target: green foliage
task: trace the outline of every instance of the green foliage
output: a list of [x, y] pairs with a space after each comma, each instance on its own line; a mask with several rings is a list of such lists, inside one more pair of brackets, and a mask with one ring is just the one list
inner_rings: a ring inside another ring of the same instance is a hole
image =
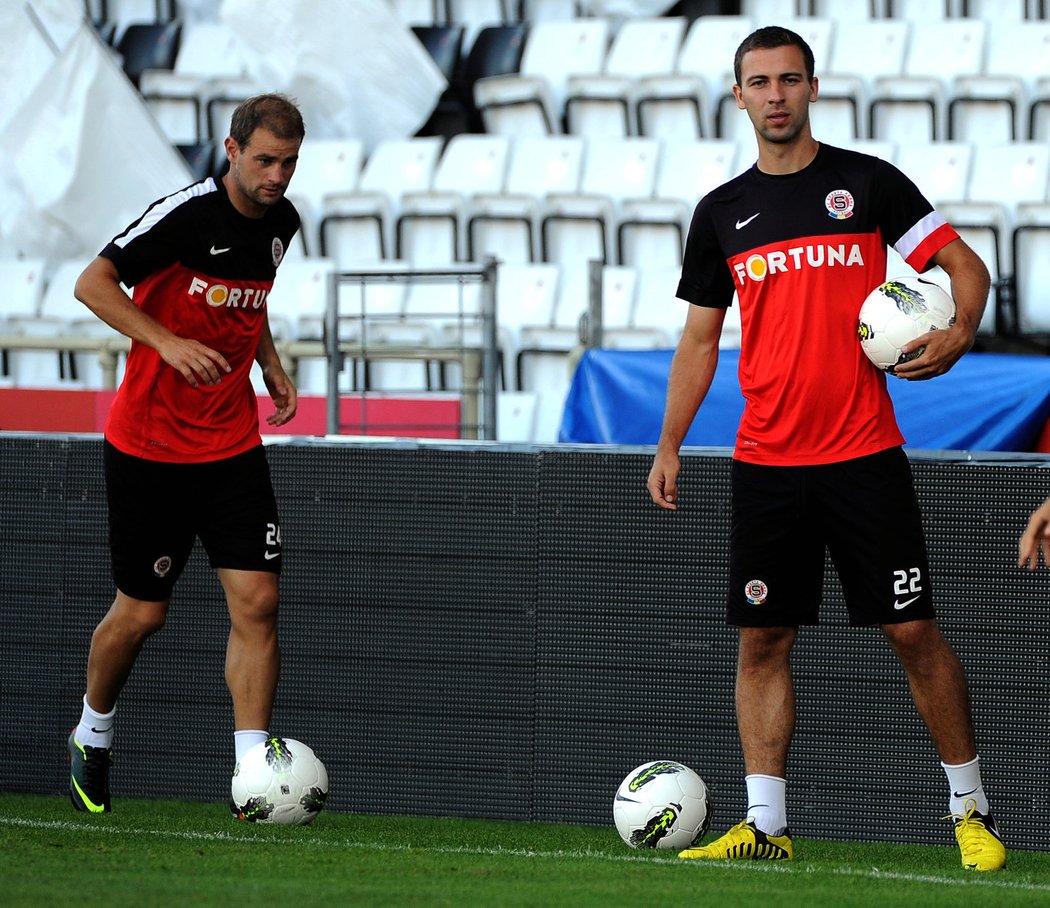
[[267, 904], [385, 906], [561, 906], [607, 908], [648, 904], [695, 905], [834, 906], [956, 908], [961, 905], [1050, 906], [1050, 854], [1012, 851], [1004, 872], [978, 875], [962, 869], [956, 847], [797, 841], [794, 863], [680, 861], [672, 852], [628, 850], [611, 828], [461, 819], [363, 816], [326, 811], [309, 827], [274, 827], [235, 822], [223, 805], [163, 801], [119, 800], [112, 815], [92, 816], [76, 813], [65, 798], [0, 793], [0, 868], [4, 870], [3, 906], [75, 904], [80, 908], [179, 904], [229, 906], [264, 898]]

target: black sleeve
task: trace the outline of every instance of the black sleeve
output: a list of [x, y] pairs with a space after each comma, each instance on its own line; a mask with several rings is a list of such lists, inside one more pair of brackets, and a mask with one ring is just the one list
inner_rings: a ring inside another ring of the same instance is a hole
[[681, 278], [676, 292], [677, 297], [695, 305], [716, 308], [728, 308], [732, 303], [735, 290], [732, 276], [725, 253], [718, 240], [709, 199], [705, 198], [700, 201], [693, 214], [685, 246]]

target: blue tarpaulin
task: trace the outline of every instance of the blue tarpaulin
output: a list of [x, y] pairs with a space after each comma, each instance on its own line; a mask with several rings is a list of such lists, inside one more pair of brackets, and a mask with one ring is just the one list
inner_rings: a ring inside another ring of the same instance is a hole
[[[1050, 357], [970, 352], [948, 373], [930, 381], [909, 382], [888, 376], [888, 384], [900, 426], [910, 448], [931, 450], [1034, 451], [1050, 413]], [[672, 350], [636, 351], [593, 349], [586, 352], [578, 365], [566, 402], [559, 440], [565, 442], [640, 445], [656, 444], [661, 426]], [[713, 384], [683, 444], [691, 446], [733, 446], [744, 403], [737, 379], [738, 351], [722, 350]]]

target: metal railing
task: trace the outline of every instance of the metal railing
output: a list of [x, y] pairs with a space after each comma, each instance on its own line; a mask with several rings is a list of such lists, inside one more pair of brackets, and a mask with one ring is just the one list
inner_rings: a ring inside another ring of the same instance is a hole
[[[359, 395], [384, 394], [371, 387], [368, 376], [371, 363], [394, 360], [412, 360], [439, 365], [443, 377], [449, 365], [457, 365], [463, 374], [458, 390], [442, 380], [436, 390], [440, 393], [457, 392], [462, 402], [461, 437], [492, 440], [497, 437], [498, 347], [495, 292], [497, 265], [492, 258], [483, 264], [463, 264], [450, 268], [338, 271], [331, 274], [323, 336], [328, 370], [327, 405], [327, 434], [342, 434], [340, 375], [345, 372], [348, 360], [361, 365], [361, 388], [350, 389]], [[368, 307], [368, 289], [377, 285], [400, 285], [419, 287], [448, 286], [455, 291], [454, 306], [414, 307], [410, 312], [400, 307], [383, 311]], [[347, 296], [339, 291], [346, 285], [357, 288], [356, 306], [347, 308]], [[467, 300], [467, 288], [477, 287], [476, 300]], [[405, 340], [414, 328], [419, 330], [419, 338]], [[420, 388], [423, 393], [434, 388]]]
[[[330, 277], [323, 339], [275, 340], [275, 345], [291, 378], [296, 381], [301, 361], [310, 357], [327, 361], [326, 420], [328, 434], [341, 434], [346, 427], [340, 421], [340, 402], [345, 392], [340, 387], [340, 376], [348, 361], [361, 365], [360, 375], [354, 378], [349, 392], [358, 397], [392, 397], [395, 392], [372, 389], [368, 379], [368, 367], [376, 362], [409, 360], [438, 367], [443, 377], [437, 386], [401, 389], [407, 396], [459, 397], [461, 403], [460, 438], [491, 440], [497, 438], [497, 398], [499, 382], [499, 358], [495, 301], [496, 261], [491, 260], [483, 264], [464, 264], [445, 269], [336, 271]], [[120, 355], [127, 355], [132, 341], [120, 335], [100, 336], [57, 333], [49, 337], [0, 332], [0, 351], [53, 351], [59, 354], [97, 352], [102, 374], [102, 388], [116, 389]], [[449, 285], [457, 290], [458, 305], [438, 311], [420, 309], [407, 314], [402, 310], [369, 311], [365, 289], [378, 284]], [[345, 284], [359, 287], [359, 306], [344, 312], [347, 295], [339, 292]], [[408, 325], [423, 326], [418, 343], [392, 337]], [[443, 378], [452, 366], [461, 374], [458, 386]], [[465, 291], [476, 288], [470, 300]]]

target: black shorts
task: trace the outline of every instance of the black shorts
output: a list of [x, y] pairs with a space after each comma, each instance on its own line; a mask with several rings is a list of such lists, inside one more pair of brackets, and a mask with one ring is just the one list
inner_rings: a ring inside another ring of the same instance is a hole
[[122, 453], [106, 441], [103, 456], [109, 514], [109, 532], [113, 577], [117, 588], [130, 597], [150, 601], [166, 601], [189, 558], [195, 541], [199, 536], [212, 567], [280, 573], [282, 558], [278, 512], [265, 453], [261, 445], [235, 457], [207, 463], [181, 464], [150, 461]]
[[732, 515], [727, 622], [732, 625], [756, 627], [791, 627], [819, 623], [826, 549], [839, 575], [852, 625], [889, 624], [934, 617], [927, 553], [908, 457], [897, 447], [869, 456], [833, 464], [795, 467], [761, 466], [734, 460], [732, 466]]

